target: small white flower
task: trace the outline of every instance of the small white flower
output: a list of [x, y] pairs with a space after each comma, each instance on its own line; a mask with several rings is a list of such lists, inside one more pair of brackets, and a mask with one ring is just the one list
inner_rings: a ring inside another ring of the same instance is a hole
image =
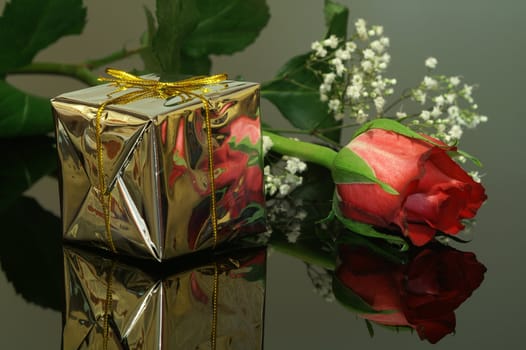
[[456, 98], [456, 94], [452, 93], [448, 93], [450, 94], [445, 94], [444, 96], [446, 100], [449, 104], [453, 104]]
[[285, 196], [290, 193], [291, 189], [291, 186], [288, 184], [281, 184], [279, 187], [279, 192], [280, 196]]
[[[274, 145], [272, 139], [268, 136], [264, 135], [262, 138], [263, 141], [262, 144], [263, 153], [264, 155], [268, 153], [268, 152], [272, 147]], [[270, 167], [268, 170], [270, 174]], [[265, 167], [266, 168], [269, 166]]]
[[334, 49], [338, 46], [339, 41], [337, 37], [335, 35], [331, 35], [331, 36], [323, 41], [323, 45], [331, 48]]
[[332, 87], [330, 84], [322, 83], [324, 84], [321, 84], [319, 88], [320, 94], [324, 94], [331, 91]]
[[361, 94], [361, 86], [352, 84], [354, 85], [352, 85], [348, 86], [346, 90], [346, 95], [351, 98], [355, 100], [359, 99]]
[[336, 70], [336, 72], [337, 76], [341, 76], [346, 69], [341, 60], [342, 59], [336, 58], [335, 58], [330, 61], [330, 62], [334, 67]]
[[321, 93], [320, 96], [320, 100], [321, 102], [325, 102], [328, 101], [328, 96], [325, 94]]
[[425, 61], [425, 66], [428, 68], [432, 69], [436, 68], [438, 62], [436, 58], [432, 57], [428, 57]]
[[413, 91], [413, 97], [416, 102], [420, 102], [422, 105], [425, 104], [426, 100], [426, 93], [419, 89], [417, 89]]
[[430, 112], [428, 110], [424, 110], [420, 113], [419, 117], [424, 120], [426, 121], [430, 119]]
[[379, 96], [374, 99], [374, 102], [377, 112], [380, 113], [383, 111], [383, 108], [385, 104], [385, 99], [383, 97]]
[[382, 37], [381, 39], [380, 37], [380, 42], [384, 47], [388, 47], [390, 44], [390, 39], [387, 37]]
[[447, 111], [450, 116], [454, 118], [458, 118], [459, 116], [459, 111], [460, 113], [458, 106], [453, 105], [455, 106], [450, 106]]
[[332, 84], [334, 81], [336, 77], [336, 74], [332, 72], [331, 72], [329, 73], [328, 73], [323, 76], [325, 85], [326, 84]]
[[367, 72], [371, 72], [373, 69], [373, 65], [371, 61], [370, 61], [364, 60], [366, 61], [362, 61], [361, 64], [362, 69]]
[[358, 35], [361, 40], [365, 40], [369, 37], [368, 36], [366, 25], [366, 21], [365, 20], [360, 18], [355, 23], [355, 27]]
[[376, 56], [373, 50], [370, 49], [366, 49], [363, 51], [363, 55], [364, 59], [371, 59], [375, 57]]
[[380, 58], [381, 61], [387, 63], [385, 64], [389, 64], [391, 59], [391, 57], [388, 53], [384, 53]]
[[407, 113], [403, 112], [396, 112], [396, 117], [400, 119], [407, 117]]
[[379, 53], [382, 53], [384, 50], [384, 46], [379, 40], [375, 40], [370, 43], [370, 47], [375, 51]]
[[351, 58], [351, 54], [349, 50], [337, 49], [335, 53], [335, 57], [338, 58], [343, 61], [348, 60]]
[[315, 55], [321, 58], [325, 57], [327, 54], [327, 50], [323, 48], [323, 45], [319, 42], [317, 41], [312, 43], [311, 48], [314, 52], [315, 50]]
[[384, 30], [383, 26], [377, 25], [376, 25], [372, 27], [375, 32], [375, 33], [377, 36], [381, 36], [383, 34]]
[[352, 53], [353, 52], [357, 49], [357, 45], [353, 42], [351, 41], [347, 41], [349, 42], [346, 42], [345, 46], [345, 50], [346, 50]]
[[438, 106], [434, 106], [431, 112], [430, 111], [430, 115], [434, 118], [436, 118], [442, 114], [441, 110]]
[[451, 77], [450, 77], [449, 81], [452, 86], [456, 86], [460, 84], [460, 80], [459, 77], [455, 76]]
[[356, 117], [356, 121], [358, 124], [362, 124], [368, 120], [368, 115], [361, 109], [360, 109], [357, 114]]
[[363, 81], [363, 78], [361, 74], [354, 74], [352, 77], [352, 81], [353, 85], [362, 85]]
[[438, 84], [436, 80], [428, 76], [425, 76], [423, 81], [422, 83], [425, 87], [425, 88], [429, 89], [433, 89], [433, 88], [437, 87]]
[[437, 96], [434, 100], [435, 104], [439, 107], [443, 106], [445, 102], [445, 98], [441, 95]]
[[341, 104], [340, 100], [336, 99], [331, 99], [328, 104], [329, 108], [329, 110], [336, 112], [338, 112], [340, 108]]
[[462, 135], [463, 132], [460, 126], [456, 125], [453, 125], [450, 130], [448, 134], [449, 134], [449, 136], [455, 139], [460, 139]]
[[478, 171], [473, 171], [469, 172], [469, 174], [475, 182], [480, 183], [481, 181], [481, 176]]

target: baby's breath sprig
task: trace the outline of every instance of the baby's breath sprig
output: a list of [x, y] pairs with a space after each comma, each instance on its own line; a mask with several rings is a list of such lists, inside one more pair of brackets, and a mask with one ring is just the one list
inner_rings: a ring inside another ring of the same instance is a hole
[[319, 87], [321, 101], [327, 102], [328, 108], [336, 120], [341, 120], [347, 117], [359, 124], [366, 122], [369, 118], [382, 116], [387, 96], [393, 95], [396, 80], [383, 76], [390, 62], [391, 57], [387, 51], [390, 43], [389, 38], [383, 35], [383, 26], [372, 26], [368, 28], [365, 20], [360, 19], [355, 22], [356, 33], [347, 41], [333, 35], [326, 39], [312, 43], [311, 47], [313, 51], [308, 64], [312, 67], [320, 67], [320, 63], [325, 63], [326, 70], [312, 69], [321, 78], [322, 82]]
[[[388, 50], [390, 43], [389, 38], [383, 35], [383, 26], [374, 25], [369, 27], [364, 19], [358, 19], [354, 24], [355, 32], [347, 41], [333, 35], [326, 39], [313, 42], [311, 46], [312, 51], [307, 66], [322, 80], [319, 88], [320, 100], [327, 103], [327, 107], [337, 121], [346, 118], [352, 119], [352, 125], [361, 124], [373, 118], [393, 118], [422, 131], [449, 144], [457, 143], [466, 128], [473, 128], [482, 123], [487, 121], [487, 117], [476, 112], [478, 107], [472, 96], [473, 85], [462, 83], [462, 77], [433, 74], [438, 64], [438, 60], [431, 56], [424, 61], [429, 72], [417, 87], [405, 90], [399, 98], [387, 105], [388, 97], [394, 94], [396, 79], [386, 77], [385, 73], [391, 59]], [[418, 108], [419, 112], [409, 112], [403, 109], [403, 101], [412, 101]]]

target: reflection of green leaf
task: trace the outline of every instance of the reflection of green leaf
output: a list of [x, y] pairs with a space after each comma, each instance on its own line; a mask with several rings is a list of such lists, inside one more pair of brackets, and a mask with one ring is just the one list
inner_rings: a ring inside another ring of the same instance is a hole
[[261, 145], [259, 142], [255, 144], [251, 143], [250, 138], [247, 136], [238, 141], [234, 135], [228, 143], [228, 144], [232, 150], [236, 150], [245, 153], [249, 155], [249, 159], [247, 165], [248, 166], [253, 166], [260, 165], [260, 157], [258, 157], [261, 149]]
[[8, 137], [44, 134], [53, 130], [54, 125], [51, 110], [51, 106], [48, 99], [43, 98], [27, 94], [21, 91], [4, 81], [0, 80], [0, 137]]
[[57, 164], [57, 158], [54, 139], [47, 137], [35, 137], [15, 140], [4, 140], [0, 141], [0, 147], [5, 151], [3, 155], [3, 161], [7, 166], [0, 167], [0, 212], [10, 206], [15, 199], [41, 177], [55, 171]]
[[374, 173], [373, 169], [360, 157], [354, 152], [348, 148], [342, 148], [336, 156], [333, 163], [332, 174], [335, 183], [339, 184], [362, 183], [377, 183], [384, 191], [397, 196], [398, 192], [388, 184], [379, 180]]
[[374, 229], [372, 225], [367, 224], [355, 221], [345, 217], [341, 211], [339, 205], [339, 201], [335, 192], [333, 201], [332, 214], [349, 230], [362, 235], [373, 238], [378, 238], [386, 241], [400, 246], [400, 250], [403, 251], [407, 250], [409, 247], [406, 241], [402, 238], [394, 235], [386, 234], [379, 232]]
[[349, 288], [342, 283], [336, 276], [333, 279], [332, 287], [335, 298], [344, 306], [354, 312], [361, 314], [385, 314], [392, 313], [392, 311], [378, 311], [374, 309], [358, 295]]
[[0, 20], [0, 42], [2, 46], [0, 53], [0, 73], [29, 64], [37, 53], [64, 36], [72, 34], [80, 34], [85, 24], [86, 10], [82, 5], [82, 0], [14, 0], [5, 4], [4, 12]]
[[184, 40], [183, 51], [191, 57], [200, 57], [211, 54], [230, 54], [242, 50], [256, 39], [262, 29], [267, 23], [270, 17], [268, 7], [265, 0], [225, 0], [221, 1], [213, 0], [199, 0], [195, 2], [199, 13], [199, 22], [193, 32]]
[[59, 218], [44, 209], [33, 199], [21, 196], [16, 202], [12, 203], [8, 209], [0, 214], [2, 225], [0, 252], [0, 258], [1, 266], [10, 282], [14, 285], [15, 290], [25, 299], [38, 305], [60, 311], [62, 307], [63, 294], [62, 259], [62, 246], [61, 227]]
[[337, 37], [345, 39], [347, 36], [347, 28], [349, 11], [346, 7], [331, 0], [325, 0], [324, 12], [325, 16], [325, 20], [327, 28], [327, 37], [331, 35], [336, 35]]

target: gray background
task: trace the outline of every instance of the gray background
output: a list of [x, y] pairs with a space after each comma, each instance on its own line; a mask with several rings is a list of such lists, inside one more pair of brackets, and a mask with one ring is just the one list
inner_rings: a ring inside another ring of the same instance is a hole
[[[391, 40], [392, 62], [389, 75], [397, 78], [399, 89], [418, 82], [425, 72], [423, 62], [426, 57], [434, 56], [439, 60], [438, 73], [462, 76], [468, 82], [480, 84], [474, 95], [482, 113], [490, 116], [490, 121], [475, 131], [466, 133], [461, 144], [463, 149], [479, 157], [485, 163], [483, 180], [490, 199], [479, 212], [474, 241], [462, 249], [474, 251], [488, 269], [484, 283], [457, 312], [457, 334], [446, 338], [435, 347], [439, 349], [491, 349], [501, 346], [514, 349], [521, 347], [525, 325], [526, 295], [525, 267], [523, 256], [526, 244], [523, 215], [526, 192], [523, 185], [525, 167], [524, 66], [526, 61], [525, 32], [526, 2], [518, 0], [491, 1], [487, 0], [378, 0], [358, 1], [342, 0], [351, 10], [352, 21], [361, 16], [373, 24], [382, 24]], [[301, 263], [275, 252], [270, 255], [266, 312], [265, 349], [340, 349], [356, 347], [371, 349], [390, 347], [410, 349], [430, 347], [414, 334], [398, 334], [376, 327], [376, 337], [370, 340], [363, 322], [336, 304], [328, 304], [312, 292], [312, 288]], [[307, 51], [312, 41], [321, 38], [324, 32], [322, 9], [323, 1], [268, 0], [272, 18], [256, 42], [245, 51], [230, 57], [214, 57], [213, 72], [228, 72], [231, 76], [242, 75], [246, 80], [259, 81], [269, 80], [284, 61], [292, 56]], [[154, 9], [154, 0], [89, 1], [84, 1], [88, 9], [88, 22], [83, 36], [66, 38], [39, 55], [38, 60], [75, 62], [104, 55], [125, 44], [129, 48], [137, 46], [137, 39], [145, 27], [142, 4]], [[59, 349], [61, 314], [24, 303], [0, 272], [0, 349]], [[17, 85], [47, 96], [83, 87], [78, 83], [64, 78], [19, 77], [10, 80]], [[51, 179], [45, 179], [30, 190], [46, 207], [58, 212], [57, 186]], [[263, 101], [263, 118], [269, 120], [278, 118], [275, 109]], [[119, 68], [127, 69], [139, 65], [138, 61], [128, 60], [115, 65]], [[0, 0], [0, 9], [7, 2]]]

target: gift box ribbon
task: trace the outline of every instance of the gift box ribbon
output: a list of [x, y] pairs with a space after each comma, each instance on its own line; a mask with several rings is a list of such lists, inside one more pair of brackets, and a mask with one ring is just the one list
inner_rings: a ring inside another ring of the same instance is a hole
[[[218, 229], [216, 209], [212, 131], [210, 116], [211, 103], [205, 96], [207, 85], [216, 84], [227, 79], [227, 74], [220, 74], [209, 76], [198, 76], [174, 82], [163, 82], [153, 79], [147, 79], [116, 69], [108, 68], [105, 72], [113, 78], [100, 77], [99, 81], [108, 82], [117, 89], [108, 96], [111, 96], [127, 89], [135, 89], [115, 97], [111, 98], [100, 105], [97, 111], [95, 123], [99, 187], [100, 199], [103, 210], [105, 224], [106, 238], [111, 250], [116, 254], [116, 250], [111, 233], [111, 193], [109, 193], [104, 175], [103, 159], [102, 128], [101, 122], [103, 113], [107, 105], [126, 104], [146, 98], [156, 98], [165, 99], [179, 97], [185, 102], [197, 98], [203, 103], [205, 111], [205, 122], [207, 134], [210, 193], [211, 193], [210, 208], [213, 237], [213, 245], [214, 249], [218, 240]], [[203, 93], [195, 92], [204, 89]]]

